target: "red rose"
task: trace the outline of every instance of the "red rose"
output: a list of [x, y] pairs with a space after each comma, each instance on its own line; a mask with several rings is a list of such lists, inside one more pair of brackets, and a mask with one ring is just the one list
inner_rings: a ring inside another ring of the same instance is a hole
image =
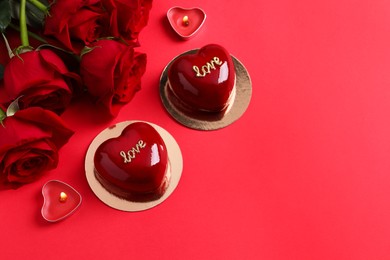
[[44, 26], [44, 34], [55, 38], [68, 49], [78, 54], [84, 46], [94, 41], [101, 36], [103, 20], [105, 19], [106, 15], [101, 6], [101, 2], [98, 0], [55, 0], [50, 7], [50, 15], [47, 16]]
[[116, 116], [122, 106], [129, 102], [140, 88], [141, 84], [141, 78], [145, 71], [146, 65], [146, 55], [134, 51], [133, 47], [124, 44], [113, 40], [101, 40], [89, 46], [92, 50], [81, 56], [80, 69], [80, 73], [84, 83], [91, 95], [97, 98], [98, 103], [102, 104], [103, 106], [111, 116]]
[[69, 72], [62, 60], [51, 50], [45, 49], [38, 51], [29, 51], [13, 57], [5, 67], [4, 76], [4, 85], [5, 89], [8, 94], [10, 99], [15, 99], [20, 97], [19, 102], [22, 108], [33, 106], [38, 106], [59, 113], [63, 112], [66, 107], [70, 102], [72, 95], [71, 87], [72, 83], [81, 81], [79, 75]]
[[73, 132], [65, 126], [63, 122], [59, 116], [52, 112], [38, 107], [33, 107], [18, 111], [12, 116], [6, 117], [0, 126], [0, 184], [4, 187], [9, 187], [16, 188], [24, 184], [32, 182], [41, 177], [46, 171], [56, 168], [58, 161], [58, 151], [68, 140], [72, 136]]
[[149, 13], [152, 7], [152, 0], [102, 0], [103, 5], [109, 14], [110, 18], [109, 23], [110, 23], [108, 35], [116, 37], [121, 37], [129, 43], [138, 43], [138, 36], [140, 32], [147, 24], [149, 17]]

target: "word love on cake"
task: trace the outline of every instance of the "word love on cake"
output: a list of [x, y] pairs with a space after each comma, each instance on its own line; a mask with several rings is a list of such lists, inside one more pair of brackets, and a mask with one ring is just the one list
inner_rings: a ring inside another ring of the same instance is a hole
[[122, 156], [124, 160], [124, 163], [131, 163], [132, 159], [133, 159], [136, 157], [136, 153], [138, 153], [139, 154], [141, 149], [146, 147], [146, 143], [142, 140], [139, 140], [137, 144], [129, 150], [128, 149], [127, 153], [124, 151], [120, 151], [120, 156]]
[[220, 65], [224, 64], [223, 63], [218, 57], [214, 57], [211, 61], [206, 63], [206, 65], [203, 65], [201, 68], [201, 72], [198, 66], [194, 65], [193, 68], [193, 69], [196, 73], [196, 77], [205, 77], [206, 75], [211, 73], [211, 69], [216, 70], [215, 64]]

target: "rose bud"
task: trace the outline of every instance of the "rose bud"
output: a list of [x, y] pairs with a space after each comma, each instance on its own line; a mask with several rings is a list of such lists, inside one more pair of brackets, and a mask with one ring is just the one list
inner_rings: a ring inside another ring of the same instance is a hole
[[96, 98], [97, 103], [101, 105], [110, 116], [116, 116], [121, 108], [131, 100], [135, 94], [140, 89], [141, 83], [141, 78], [145, 71], [146, 65], [146, 55], [134, 51], [133, 47], [129, 46], [117, 41], [111, 40], [100, 40], [89, 46], [89, 51], [81, 56], [80, 69], [80, 73], [83, 81], [89, 93]]
[[0, 127], [0, 188], [17, 188], [23, 184], [30, 183], [40, 178], [48, 171], [57, 167], [58, 161], [58, 151], [68, 140], [73, 135], [73, 131], [68, 128], [59, 116], [52, 112], [38, 107], [32, 107], [17, 111], [14, 115], [3, 118]]
[[108, 35], [116, 37], [121, 38], [129, 43], [138, 43], [138, 36], [140, 32], [147, 24], [149, 17], [149, 13], [152, 7], [152, 0], [132, 0], [128, 1], [110, 0], [102, 0], [103, 5], [109, 16], [110, 25], [108, 29], [109, 30]]
[[53, 111], [59, 114], [63, 112], [71, 100], [72, 94], [72, 88], [77, 88], [81, 81], [79, 76], [75, 73], [69, 72], [62, 60], [52, 51], [47, 49], [36, 51], [29, 51], [13, 57], [6, 66], [4, 72], [4, 86], [9, 98], [13, 100], [20, 97], [19, 102], [21, 108], [37, 106]]
[[59, 0], [53, 1], [49, 11], [50, 15], [47, 16], [44, 25], [44, 35], [53, 37], [55, 39], [66, 48], [75, 53], [79, 54], [82, 48], [90, 43], [103, 36], [101, 33], [103, 30], [101, 25], [110, 22], [105, 20], [107, 16], [103, 9], [100, 0]]

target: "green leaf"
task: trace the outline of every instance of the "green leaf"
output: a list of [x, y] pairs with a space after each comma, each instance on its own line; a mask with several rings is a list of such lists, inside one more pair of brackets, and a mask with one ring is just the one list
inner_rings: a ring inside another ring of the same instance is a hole
[[81, 51], [80, 56], [80, 58], [84, 55], [90, 52], [96, 48], [97, 48], [99, 47], [100, 49], [100, 46], [96, 46], [92, 47], [85, 46]]
[[[41, 10], [29, 1], [26, 4], [26, 18], [27, 24], [33, 28], [38, 29], [42, 29], [47, 13]], [[11, 12], [12, 18], [16, 19], [14, 20], [19, 20], [20, 16], [20, 0], [11, 0], [12, 3], [11, 8]], [[43, 6], [47, 6], [49, 5], [48, 1], [44, 0], [39, 0], [39, 1]]]
[[4, 32], [6, 28], [7, 28], [11, 21], [11, 8], [10, 1], [8, 0], [0, 0], [0, 31], [3, 32]]
[[0, 121], [1, 121], [6, 117], [6, 113], [0, 108]]
[[6, 115], [4, 111], [0, 108], [0, 123], [4, 128], [3, 121], [6, 117]]

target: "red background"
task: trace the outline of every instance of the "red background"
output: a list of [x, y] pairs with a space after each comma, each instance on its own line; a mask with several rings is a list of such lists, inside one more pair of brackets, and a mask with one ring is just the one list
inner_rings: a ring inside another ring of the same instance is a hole
[[[387, 0], [338, 0], [316, 1], [309, 0], [209, 1], [166, 1], [154, 1], [149, 23], [141, 34], [141, 50], [148, 54], [148, 68], [143, 80], [143, 88], [112, 122], [103, 122], [88, 102], [75, 102], [62, 116], [77, 133], [61, 151], [59, 167], [41, 180], [16, 190], [0, 191], [0, 253], [2, 259], [198, 259], [390, 259], [390, 4]], [[181, 147], [184, 160], [184, 171], [178, 188], [167, 201], [153, 209], [136, 213], [121, 212], [104, 205], [90, 190], [84, 174], [84, 159], [88, 145], [99, 132], [109, 125], [126, 120], [146, 120], [162, 126], [174, 136]], [[222, 44], [247, 67], [253, 82], [253, 94], [250, 106], [241, 119], [228, 127], [217, 131], [204, 132], [188, 129], [175, 122], [163, 108], [158, 92], [159, 77], [165, 65], [175, 56], [187, 50], [201, 47], [209, 43]], [[53, 224], [44, 222], [40, 214], [42, 204], [41, 187], [49, 179], [59, 179], [75, 187], [84, 196], [81, 208], [67, 220]], [[179, 41], [169, 27], [164, 14], [174, 5], [203, 7], [208, 16], [202, 32], [189, 41]]]

